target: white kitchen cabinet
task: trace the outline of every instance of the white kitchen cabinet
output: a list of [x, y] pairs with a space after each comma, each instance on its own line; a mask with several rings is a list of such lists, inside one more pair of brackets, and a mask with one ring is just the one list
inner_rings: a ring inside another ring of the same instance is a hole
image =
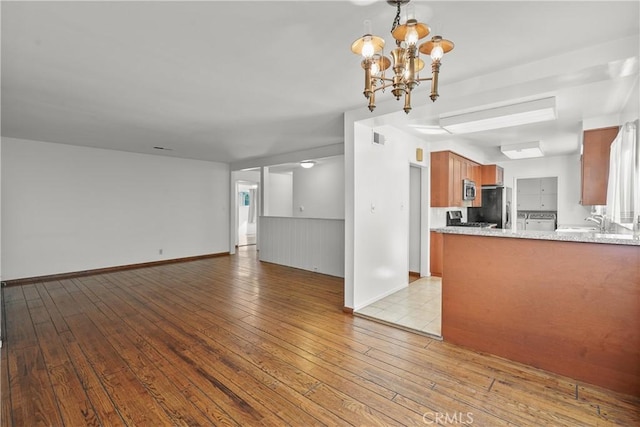
[[517, 210], [522, 211], [557, 211], [557, 177], [546, 177], [542, 178], [517, 179]]
[[544, 178], [540, 178], [540, 193], [543, 194], [557, 194], [557, 177], [546, 177]]
[[519, 195], [523, 194], [524, 195], [540, 195], [540, 178], [535, 178], [533, 179], [518, 179], [517, 184], [517, 194]]
[[517, 210], [521, 211], [525, 211], [540, 210], [541, 201], [539, 193], [537, 194], [518, 194], [517, 199]]
[[557, 205], [558, 207], [557, 198], [557, 194], [541, 194], [540, 199], [540, 210], [551, 211], [557, 211]]

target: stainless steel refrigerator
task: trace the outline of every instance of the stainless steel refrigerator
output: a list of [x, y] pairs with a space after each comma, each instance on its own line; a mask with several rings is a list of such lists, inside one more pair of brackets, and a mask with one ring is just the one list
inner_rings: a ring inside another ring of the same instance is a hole
[[469, 222], [484, 222], [497, 224], [497, 228], [501, 228], [508, 229], [512, 228], [511, 218], [512, 190], [510, 187], [498, 186], [481, 186], [482, 207], [471, 208], [467, 208], [467, 217]]

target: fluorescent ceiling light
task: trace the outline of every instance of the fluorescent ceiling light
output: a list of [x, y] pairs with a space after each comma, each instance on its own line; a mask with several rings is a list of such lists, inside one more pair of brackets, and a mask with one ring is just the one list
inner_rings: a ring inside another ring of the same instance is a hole
[[535, 141], [533, 142], [520, 143], [518, 144], [503, 145], [499, 148], [503, 154], [511, 159], [523, 159], [530, 158], [543, 157], [544, 155], [542, 150], [540, 141]]
[[550, 97], [537, 100], [460, 114], [447, 116], [440, 116], [440, 126], [452, 133], [468, 133], [509, 127], [557, 119], [556, 118], [555, 105], [555, 97]]
[[409, 125], [410, 127], [419, 132], [425, 134], [429, 135], [433, 135], [450, 134], [450, 132], [443, 128], [439, 126], [433, 125], [434, 126], [428, 125]]

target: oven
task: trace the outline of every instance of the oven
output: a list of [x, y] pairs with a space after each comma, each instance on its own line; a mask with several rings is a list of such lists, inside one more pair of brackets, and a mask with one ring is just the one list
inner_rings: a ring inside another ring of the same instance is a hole
[[464, 179], [463, 182], [462, 196], [463, 200], [471, 200], [471, 201], [475, 200], [476, 194], [476, 185], [474, 181], [466, 179]]

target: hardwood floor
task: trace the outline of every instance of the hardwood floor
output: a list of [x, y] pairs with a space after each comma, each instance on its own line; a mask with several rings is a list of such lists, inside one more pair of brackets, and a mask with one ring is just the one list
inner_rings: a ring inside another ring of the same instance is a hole
[[492, 356], [485, 355], [343, 313], [343, 280], [257, 261], [254, 248], [248, 246], [237, 255], [5, 288], [6, 339], [1, 350], [2, 426], [106, 426], [315, 425], [454, 425], [587, 426], [640, 424], [640, 399], [615, 393]]

